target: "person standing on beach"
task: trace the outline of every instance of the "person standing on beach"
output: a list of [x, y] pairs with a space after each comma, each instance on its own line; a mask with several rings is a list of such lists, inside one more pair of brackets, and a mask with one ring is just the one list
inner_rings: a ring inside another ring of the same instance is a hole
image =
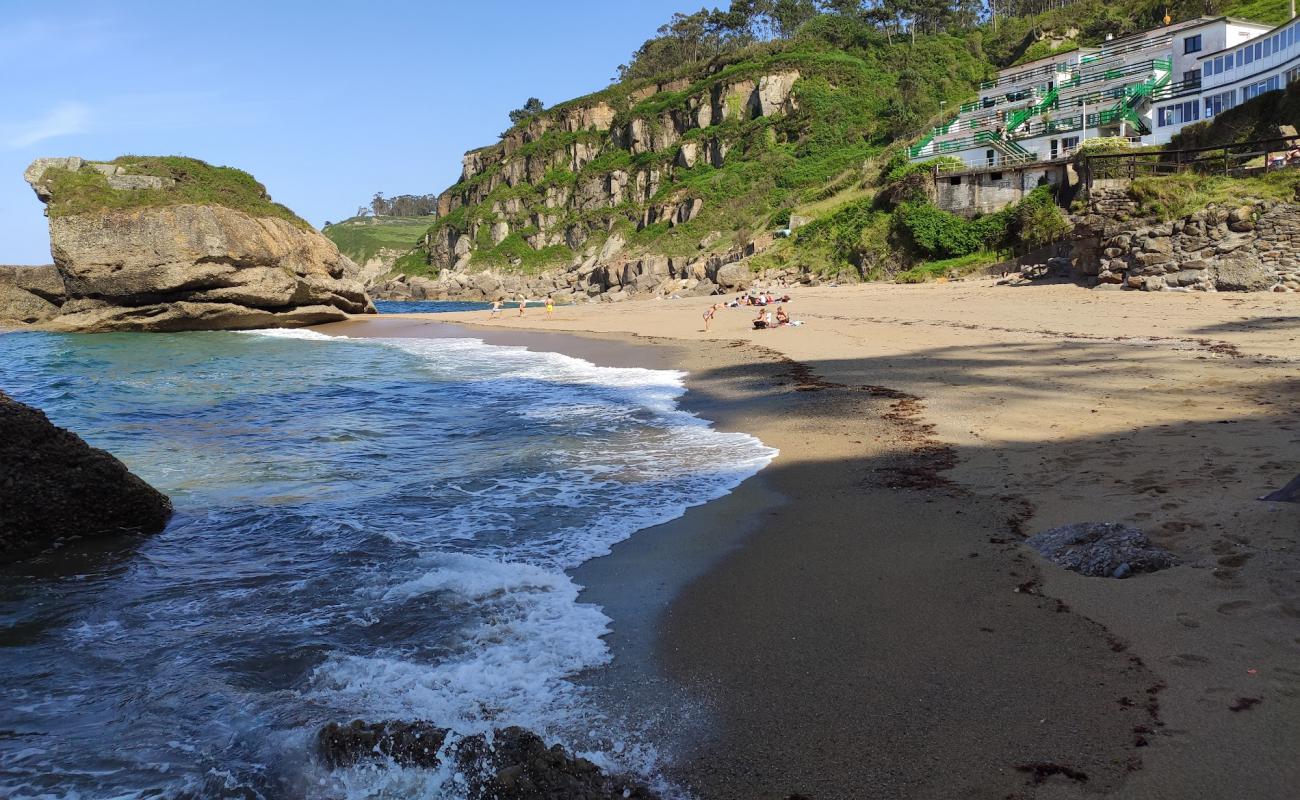
[[703, 315], [705, 333], [710, 330], [711, 322], [715, 315], [719, 305], [715, 303], [710, 305]]
[[525, 310], [527, 302], [527, 298], [521, 298], [519, 303], [518, 310], [518, 316], [523, 317], [525, 313]]
[[546, 299], [546, 317], [549, 319], [553, 318], [554, 304], [554, 299], [549, 295]]
[[502, 304], [502, 300], [499, 298], [492, 303], [490, 314], [490, 319], [495, 319], [499, 317]]

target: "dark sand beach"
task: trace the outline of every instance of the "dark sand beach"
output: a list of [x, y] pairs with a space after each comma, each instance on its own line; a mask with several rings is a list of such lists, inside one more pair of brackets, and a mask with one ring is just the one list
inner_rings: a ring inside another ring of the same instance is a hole
[[[699, 331], [700, 300], [559, 309], [554, 320], [528, 317], [483, 325], [482, 314], [458, 315], [489, 341], [555, 349], [602, 363], [682, 368], [690, 372], [684, 405], [724, 429], [749, 432], [782, 451], [775, 462], [732, 494], [630, 539], [576, 574], [615, 621], [609, 683], [633, 684], [646, 703], [696, 709], [680, 726], [674, 776], [705, 798], [1017, 797], [1285, 798], [1297, 783], [1295, 744], [1300, 741], [1296, 557], [1300, 508], [1255, 500], [1300, 471], [1295, 310], [1276, 298], [1094, 297], [1071, 287], [1035, 288], [1038, 294], [968, 285], [807, 291], [793, 305], [805, 328], [754, 333], [740, 311], [722, 315], [709, 335]], [[1136, 524], [1178, 556], [1179, 567], [1126, 580], [1080, 577], [1041, 560], [1021, 543], [1026, 534], [1083, 519]], [[380, 318], [322, 329], [350, 335], [448, 335], [429, 320]], [[577, 335], [535, 335], [526, 326]]]

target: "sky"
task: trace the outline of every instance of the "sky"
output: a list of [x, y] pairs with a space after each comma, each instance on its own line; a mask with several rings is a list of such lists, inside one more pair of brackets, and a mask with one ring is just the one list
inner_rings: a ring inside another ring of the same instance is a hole
[[494, 142], [509, 125], [507, 113], [533, 95], [549, 105], [606, 87], [627, 57], [683, 4], [683, 0], [497, 0], [358, 3], [329, 0], [222, 0], [0, 0], [0, 265], [51, 262], [44, 209], [20, 175], [36, 157], [74, 155], [98, 161], [124, 154], [181, 155], [245, 169], [266, 185], [272, 197], [316, 225], [349, 217], [378, 190], [388, 195], [438, 193], [457, 180], [462, 152]]

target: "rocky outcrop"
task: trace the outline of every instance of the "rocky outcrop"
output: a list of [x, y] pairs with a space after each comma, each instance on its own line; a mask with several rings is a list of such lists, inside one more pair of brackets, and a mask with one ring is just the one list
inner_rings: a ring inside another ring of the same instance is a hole
[[1026, 540], [1026, 544], [1048, 560], [1064, 568], [1087, 576], [1123, 578], [1136, 573], [1153, 572], [1167, 568], [1177, 563], [1172, 554], [1152, 544], [1141, 530], [1116, 523], [1087, 522], [1063, 526], [1039, 533]]
[[[85, 331], [128, 330], [163, 331], [292, 327], [346, 319], [348, 314], [373, 312], [373, 306], [357, 278], [357, 267], [320, 233], [284, 218], [255, 215], [217, 204], [180, 203], [99, 210], [50, 216], [51, 251], [65, 292], [58, 314], [39, 321], [51, 329]], [[59, 202], [53, 170], [70, 169], [103, 173], [113, 191], [131, 192], [142, 188], [163, 189], [169, 179], [125, 174], [121, 165], [86, 162], [75, 159], [40, 159], [24, 174], [45, 203]], [[128, 178], [151, 178], [148, 187]]]
[[173, 510], [169, 499], [129, 472], [123, 464], [107, 452], [89, 446], [75, 434], [53, 425], [41, 411], [19, 403], [0, 391], [0, 563], [9, 562], [77, 538], [129, 533], [155, 533], [163, 529]]
[[1180, 219], [1166, 222], [1147, 219], [1131, 220], [1139, 209], [1124, 189], [1099, 192], [1090, 202], [1094, 213], [1078, 218], [1072, 260], [1075, 268], [1092, 286], [1151, 291], [1300, 291], [1300, 204], [1272, 201], [1251, 202], [1230, 208], [1212, 205]]
[[66, 297], [62, 278], [54, 265], [34, 266], [16, 266], [0, 265], [0, 323], [38, 323], [48, 321], [59, 314]]
[[[742, 245], [736, 245], [717, 252], [703, 252], [690, 256], [643, 255], [638, 257], [622, 256], [624, 241], [615, 235], [598, 247], [590, 246], [564, 267], [534, 275], [498, 270], [475, 271], [471, 268], [445, 270], [435, 278], [399, 275], [370, 289], [376, 298], [403, 300], [470, 300], [491, 301], [499, 299], [550, 297], [558, 303], [617, 302], [638, 297], [699, 296], [744, 289], [755, 283], [812, 284], [818, 281], [809, 271], [797, 267], [756, 272], [750, 267], [750, 257], [765, 250], [773, 241], [767, 234]], [[705, 241], [717, 242], [711, 234]]]
[[647, 787], [629, 778], [605, 775], [593, 762], [568, 754], [560, 744], [547, 748], [541, 738], [523, 728], [511, 727], [495, 731], [490, 737], [481, 734], [457, 739], [447, 730], [422, 722], [385, 722], [368, 724], [358, 720], [346, 726], [331, 723], [319, 731], [317, 741], [320, 758], [331, 769], [367, 762], [389, 763], [410, 768], [437, 769], [446, 759], [464, 779], [467, 800], [611, 800], [628, 798], [651, 800], [656, 797]]

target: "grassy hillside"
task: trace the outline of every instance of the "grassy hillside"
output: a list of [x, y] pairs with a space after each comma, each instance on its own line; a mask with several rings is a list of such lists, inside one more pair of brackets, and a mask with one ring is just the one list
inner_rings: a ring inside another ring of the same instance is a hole
[[343, 254], [360, 264], [370, 259], [382, 249], [390, 249], [405, 252], [417, 246], [434, 220], [430, 217], [355, 217], [323, 227], [322, 233], [334, 243]]
[[48, 214], [54, 217], [121, 209], [187, 204], [219, 205], [257, 216], [284, 219], [303, 229], [312, 230], [311, 225], [284, 206], [272, 201], [264, 186], [248, 173], [231, 167], [214, 166], [200, 160], [177, 156], [142, 156], [126, 155], [105, 163], [124, 168], [125, 174], [160, 177], [175, 182], [162, 188], [111, 189], [106, 175], [88, 163], [76, 171], [52, 168], [47, 170], [44, 179], [51, 191], [52, 199], [48, 206]]
[[[1006, 249], [1050, 237], [1063, 224], [1041, 197], [983, 220], [965, 221], [931, 208], [902, 179], [898, 158], [904, 144], [975, 94], [977, 85], [1002, 67], [1157, 26], [1167, 11], [1177, 20], [1211, 12], [1278, 22], [1287, 16], [1287, 0], [1190, 0], [1168, 4], [1154, 0], [1080, 0], [1042, 14], [999, 19], [996, 25], [949, 20], [913, 37], [867, 14], [822, 13], [806, 21], [790, 38], [738, 46], [700, 63], [684, 63], [647, 77], [625, 81], [520, 120], [502, 135], [505, 143], [478, 150], [486, 165], [447, 190], [453, 210], [430, 226], [432, 247], [403, 261], [404, 270], [434, 272], [450, 263], [445, 246], [460, 236], [472, 238], [471, 265], [534, 272], [572, 262], [576, 253], [618, 234], [629, 256], [649, 252], [672, 256], [696, 254], [705, 239], [717, 251], [784, 225], [793, 213], [815, 221], [756, 261], [756, 266], [799, 265], [821, 273], [882, 277], [906, 271], [913, 277], [935, 274], [926, 264], [946, 260], [954, 270], [969, 269]], [[794, 69], [800, 74], [792, 89], [795, 110], [750, 116], [728, 105], [723, 120], [683, 130], [680, 124], [704, 99], [742, 83]], [[614, 116], [608, 131], [564, 124], [570, 111], [606, 106]], [[644, 194], [612, 195], [607, 203], [591, 190], [613, 179], [650, 189]], [[656, 215], [701, 200], [699, 215], [675, 224]], [[635, 121], [654, 143], [647, 149], [629, 146], [626, 132]], [[720, 143], [727, 150], [723, 159], [685, 157]], [[573, 152], [595, 151], [590, 161], [573, 158]]]

